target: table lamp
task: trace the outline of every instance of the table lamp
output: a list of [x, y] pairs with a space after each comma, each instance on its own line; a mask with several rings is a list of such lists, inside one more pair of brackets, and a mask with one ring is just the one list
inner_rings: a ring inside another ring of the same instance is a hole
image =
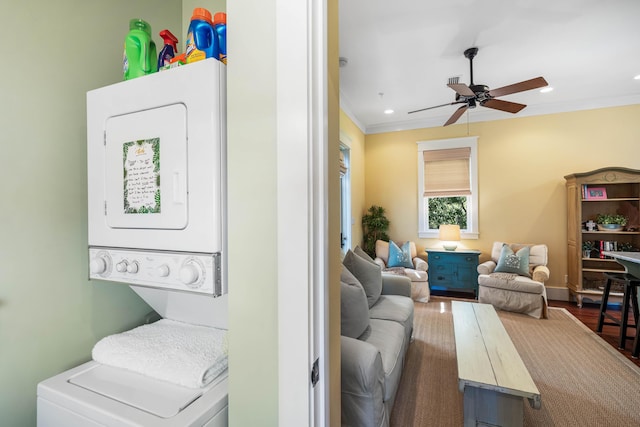
[[443, 224], [439, 226], [439, 240], [443, 241], [443, 249], [450, 251], [455, 251], [457, 247], [457, 241], [460, 241], [460, 229], [459, 225], [447, 224]]

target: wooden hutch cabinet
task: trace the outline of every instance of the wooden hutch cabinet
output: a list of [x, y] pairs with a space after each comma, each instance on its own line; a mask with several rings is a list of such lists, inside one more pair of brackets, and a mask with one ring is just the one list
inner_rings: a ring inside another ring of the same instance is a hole
[[[600, 301], [604, 282], [604, 272], [623, 271], [623, 267], [614, 260], [602, 255], [602, 250], [635, 251], [640, 250], [640, 170], [617, 167], [610, 167], [583, 173], [576, 173], [565, 176], [567, 193], [567, 225], [568, 287], [581, 308], [584, 299], [594, 302]], [[597, 214], [620, 214], [627, 218], [627, 225], [620, 231], [603, 230], [596, 223]], [[621, 297], [623, 293], [612, 290], [611, 296]], [[593, 243], [593, 249], [589, 250], [589, 243]]]

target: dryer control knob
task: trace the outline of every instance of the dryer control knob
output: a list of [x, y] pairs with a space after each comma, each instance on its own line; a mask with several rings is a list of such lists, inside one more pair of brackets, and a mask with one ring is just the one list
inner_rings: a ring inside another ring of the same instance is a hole
[[190, 286], [196, 284], [200, 278], [201, 274], [201, 270], [197, 264], [193, 263], [188, 263], [181, 267], [180, 272], [180, 279], [183, 284]]
[[96, 257], [98, 258], [93, 258], [90, 262], [90, 272], [93, 274], [101, 274], [105, 272], [107, 268], [107, 263], [105, 259], [101, 257]]
[[122, 273], [127, 271], [127, 267], [128, 265], [127, 261], [124, 260], [116, 264], [116, 269], [117, 271]]
[[169, 275], [170, 271], [169, 267], [165, 264], [163, 264], [156, 268], [157, 275], [160, 277], [166, 277]]
[[129, 274], [130, 273], [134, 274], [138, 272], [139, 268], [138, 262], [134, 261], [133, 262], [129, 264], [126, 268], [126, 270]]

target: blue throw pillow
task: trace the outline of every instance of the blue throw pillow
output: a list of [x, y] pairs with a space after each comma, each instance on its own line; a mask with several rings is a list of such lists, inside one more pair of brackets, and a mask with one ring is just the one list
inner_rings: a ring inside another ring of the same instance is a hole
[[530, 248], [526, 246], [522, 248], [515, 253], [513, 251], [507, 244], [503, 244], [499, 260], [494, 271], [497, 272], [514, 273], [522, 276], [531, 277], [529, 271], [529, 262]]
[[413, 268], [410, 249], [410, 241], [403, 244], [402, 248], [399, 248], [393, 241], [389, 241], [389, 256], [388, 260], [387, 267], [398, 267]]

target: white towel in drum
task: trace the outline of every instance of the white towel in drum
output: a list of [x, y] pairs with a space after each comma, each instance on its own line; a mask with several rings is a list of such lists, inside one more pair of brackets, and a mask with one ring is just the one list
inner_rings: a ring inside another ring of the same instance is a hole
[[141, 326], [126, 332], [105, 337], [94, 346], [91, 357], [97, 362], [133, 371], [151, 377], [192, 388], [199, 388], [205, 386], [225, 370], [228, 364], [227, 349], [227, 331], [210, 327], [193, 325], [166, 319], [162, 319], [154, 323]]

